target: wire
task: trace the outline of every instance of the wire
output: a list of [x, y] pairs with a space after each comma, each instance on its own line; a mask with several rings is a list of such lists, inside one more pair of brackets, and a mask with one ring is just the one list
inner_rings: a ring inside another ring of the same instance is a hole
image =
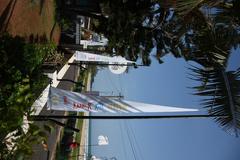
[[126, 147], [125, 140], [125, 139], [123, 135], [123, 120], [120, 120], [119, 123], [120, 123], [119, 128], [120, 126], [120, 131], [123, 145], [123, 149], [124, 155], [125, 160], [127, 160], [127, 154], [126, 149], [125, 145]]
[[107, 74], [108, 78], [107, 78], [112, 85], [112, 86], [116, 91], [120, 93], [120, 91], [113, 82], [111, 76], [109, 74], [111, 73], [107, 72]]
[[136, 153], [134, 146], [134, 145], [131, 139], [129, 130], [128, 126], [127, 126], [125, 121], [124, 120], [125, 124], [124, 122], [126, 128], [127, 134], [130, 144], [131, 149], [133, 154], [134, 160], [137, 160], [137, 156]]
[[131, 121], [129, 121], [129, 126], [130, 130], [132, 133], [133, 141], [134, 139], [138, 152], [139, 150], [139, 154], [141, 158], [139, 159], [144, 159], [142, 154], [140, 146], [137, 140], [133, 129], [131, 125]]
[[120, 75], [118, 75], [118, 81], [120, 88], [120, 89], [121, 94], [123, 90], [122, 87], [120, 79]]

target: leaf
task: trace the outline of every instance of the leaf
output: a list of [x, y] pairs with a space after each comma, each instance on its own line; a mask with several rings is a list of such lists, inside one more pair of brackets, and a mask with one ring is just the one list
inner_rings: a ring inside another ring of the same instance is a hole
[[44, 131], [40, 131], [38, 134], [41, 138], [46, 139], [47, 139], [47, 135]]
[[49, 124], [44, 124], [43, 126], [46, 131], [48, 131], [48, 133], [53, 133], [51, 132], [55, 129]]
[[20, 153], [16, 155], [16, 159], [19, 160], [24, 160], [24, 153]]
[[[240, 87], [235, 87], [240, 85], [239, 77], [238, 72], [227, 72], [222, 68], [214, 68], [206, 70], [207, 69], [192, 66], [190, 69], [193, 73], [192, 76], [197, 76], [196, 80], [203, 84], [204, 83], [204, 85], [193, 87], [195, 91], [195, 95], [206, 97], [201, 100], [202, 101], [201, 105], [209, 110], [209, 114], [218, 116], [213, 119], [222, 126], [224, 130], [231, 132], [235, 130], [235, 127], [240, 128], [240, 108], [239, 103]], [[237, 121], [236, 125], [234, 125], [233, 121]], [[204, 81], [208, 77], [208, 81], [204, 82]], [[225, 114], [227, 116], [221, 116]], [[224, 79], [227, 78], [227, 82], [226, 79]], [[232, 107], [233, 104], [233, 109]]]
[[40, 132], [40, 130], [36, 130], [34, 131], [33, 131], [32, 135], [35, 136], [39, 134]]

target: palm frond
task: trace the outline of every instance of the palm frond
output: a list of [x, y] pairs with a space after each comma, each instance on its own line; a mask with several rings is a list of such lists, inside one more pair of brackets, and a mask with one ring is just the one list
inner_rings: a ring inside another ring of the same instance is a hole
[[188, 69], [191, 71], [192, 79], [196, 80], [196, 81], [200, 82], [200, 86], [191, 87], [195, 90], [194, 94], [205, 97], [201, 100], [201, 104], [203, 107], [208, 109], [210, 115], [215, 115], [215, 121], [219, 123], [225, 130], [231, 132], [236, 130], [236, 128], [240, 129], [240, 70], [233, 72], [231, 71], [227, 72], [222, 68], [213, 68], [207, 69], [192, 66]]
[[220, 3], [220, 0], [209, 0], [211, 1], [207, 0], [177, 0], [176, 5], [176, 12], [180, 15], [186, 15], [190, 12], [196, 8], [198, 8], [202, 6], [204, 4], [206, 4], [211, 7], [211, 6], [215, 6]]
[[176, 12], [180, 15], [185, 15], [191, 11], [204, 1], [205, 0], [177, 0], [176, 7]]

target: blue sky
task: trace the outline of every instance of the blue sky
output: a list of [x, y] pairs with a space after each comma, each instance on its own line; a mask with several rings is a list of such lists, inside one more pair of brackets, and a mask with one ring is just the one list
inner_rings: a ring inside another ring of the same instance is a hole
[[[238, 160], [240, 156], [239, 148], [240, 146], [240, 138], [230, 135], [224, 131], [211, 119], [189, 119], [161, 120], [156, 119], [152, 120], [92, 120], [91, 134], [91, 143], [97, 143], [97, 135], [106, 135], [109, 139], [109, 146], [92, 147], [92, 153], [98, 157], [115, 157], [120, 160], [132, 160], [136, 159], [141, 160], [200, 160]], [[131, 68], [127, 74], [117, 75], [112, 74], [106, 69], [99, 71], [95, 79], [93, 86], [93, 90], [103, 91], [110, 94], [112, 91], [117, 95], [119, 91], [124, 95], [125, 99], [155, 104], [191, 108], [202, 108], [199, 104], [199, 97], [191, 95], [192, 91], [186, 87], [194, 86], [194, 82], [187, 77], [188, 69], [187, 71], [188, 64], [182, 59], [176, 59], [171, 56], [164, 56], [164, 64], [158, 64], [154, 58], [150, 67], [142, 67], [137, 69]], [[239, 50], [233, 50], [228, 70], [235, 69], [240, 66], [239, 61], [240, 61]]]

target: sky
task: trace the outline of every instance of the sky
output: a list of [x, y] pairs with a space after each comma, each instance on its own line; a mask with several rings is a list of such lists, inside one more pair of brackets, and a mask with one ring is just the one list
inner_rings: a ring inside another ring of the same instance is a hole
[[[240, 149], [240, 139], [225, 132], [212, 118], [202, 118], [190, 119], [170, 119], [134, 120], [91, 120], [91, 138], [90, 143], [96, 144], [98, 135], [104, 135], [108, 137], [109, 145], [103, 146], [91, 147], [92, 154], [97, 157], [108, 158], [116, 157], [119, 160], [227, 160], [238, 160], [240, 156], [239, 147]], [[177, 59], [169, 55], [163, 57], [164, 63], [159, 65], [154, 58], [150, 67], [139, 67], [138, 69], [130, 68], [128, 73], [117, 75], [110, 73], [108, 69], [100, 70], [95, 78], [93, 86], [93, 90], [98, 90], [105, 94], [109, 94], [114, 93], [116, 96], [120, 91], [125, 100], [129, 100], [161, 105], [189, 108], [195, 108], [202, 109], [200, 105], [200, 98], [191, 94], [194, 91], [186, 87], [194, 87], [194, 82], [188, 78], [188, 70], [189, 64], [182, 59]], [[232, 50], [228, 70], [234, 70], [240, 66], [240, 49], [236, 50]]]

